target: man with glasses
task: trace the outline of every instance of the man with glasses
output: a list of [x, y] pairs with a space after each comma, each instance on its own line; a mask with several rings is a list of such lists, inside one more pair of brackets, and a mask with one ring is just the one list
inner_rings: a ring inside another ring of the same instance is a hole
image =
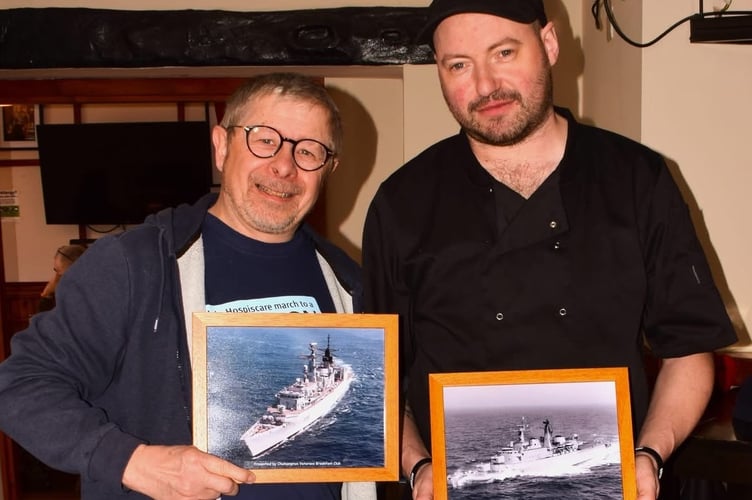
[[307, 313], [362, 312], [362, 290], [358, 265], [302, 222], [315, 203], [328, 176], [336, 169], [342, 138], [340, 114], [324, 87], [308, 77], [285, 72], [252, 78], [229, 98], [222, 122], [211, 131], [216, 166], [221, 174], [221, 188], [192, 205], [163, 210], [124, 234], [100, 238], [60, 282], [57, 309], [34, 317], [28, 330], [14, 336], [11, 355], [0, 367], [0, 428], [49, 465], [82, 475], [82, 499], [151, 498], [164, 499], [190, 498], [213, 499], [226, 494], [251, 499], [374, 499], [374, 483], [255, 485], [253, 473], [191, 447], [190, 341], [192, 312], [231, 310], [248, 306], [301, 303], [290, 298], [304, 298]]

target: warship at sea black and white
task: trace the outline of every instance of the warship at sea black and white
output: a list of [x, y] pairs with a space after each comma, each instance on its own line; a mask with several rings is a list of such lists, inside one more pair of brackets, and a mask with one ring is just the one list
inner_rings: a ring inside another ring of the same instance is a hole
[[316, 342], [309, 343], [309, 353], [305, 356], [308, 361], [303, 367], [301, 377], [297, 378], [294, 383], [281, 389], [276, 395], [276, 405], [269, 407], [266, 411], [241, 437], [248, 447], [252, 456], [256, 457], [288, 440], [308, 428], [324, 416], [332, 411], [347, 392], [354, 377], [352, 367], [335, 359], [328, 341], [320, 361], [317, 355], [319, 348]]
[[522, 422], [518, 427], [518, 439], [502, 447], [487, 460], [467, 469], [460, 469], [447, 476], [448, 487], [461, 488], [469, 485], [501, 482], [510, 478], [522, 476], [545, 476], [559, 472], [564, 472], [573, 467], [587, 467], [617, 463], [620, 463], [620, 448], [618, 442], [605, 439], [598, 439], [588, 442], [582, 441], [576, 433], [567, 437], [553, 434], [551, 422], [547, 419], [542, 421], [544, 433], [542, 438], [528, 438], [525, 433], [530, 429], [523, 416]]

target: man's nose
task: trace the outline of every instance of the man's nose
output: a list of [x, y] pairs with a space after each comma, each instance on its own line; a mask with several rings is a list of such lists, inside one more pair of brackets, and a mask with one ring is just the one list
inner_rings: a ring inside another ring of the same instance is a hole
[[272, 168], [277, 175], [281, 177], [285, 177], [296, 174], [298, 168], [294, 159], [294, 144], [288, 141], [284, 141], [281, 148], [272, 160]]

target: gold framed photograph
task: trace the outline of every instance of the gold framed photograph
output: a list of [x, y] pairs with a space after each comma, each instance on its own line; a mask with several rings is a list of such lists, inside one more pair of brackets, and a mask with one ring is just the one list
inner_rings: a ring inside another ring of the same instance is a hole
[[585, 369], [569, 369], [429, 374], [435, 500], [480, 500], [502, 498], [601, 498], [634, 500], [636, 496], [631, 411], [627, 368], [589, 368]]
[[194, 444], [199, 448], [255, 472], [257, 483], [396, 481], [399, 477], [398, 420], [398, 324], [396, 315], [368, 314], [236, 313], [206, 312], [193, 314], [192, 355]]
[[38, 105], [30, 104], [11, 104], [0, 107], [0, 149], [37, 149], [36, 127], [40, 122], [40, 111]]

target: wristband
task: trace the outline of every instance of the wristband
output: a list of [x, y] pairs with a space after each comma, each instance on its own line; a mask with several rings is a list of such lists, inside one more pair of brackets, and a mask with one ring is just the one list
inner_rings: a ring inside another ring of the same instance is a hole
[[663, 472], [664, 466], [664, 462], [662, 458], [658, 452], [652, 448], [645, 446], [639, 446], [634, 449], [635, 454], [642, 453], [647, 455], [651, 457], [655, 462], [657, 467], [657, 471], [658, 479], [661, 479]]
[[413, 467], [409, 476], [409, 483], [411, 490], [414, 488], [414, 482], [418, 472], [419, 472], [420, 468], [427, 464], [432, 463], [432, 459], [430, 457], [426, 457], [419, 460]]

